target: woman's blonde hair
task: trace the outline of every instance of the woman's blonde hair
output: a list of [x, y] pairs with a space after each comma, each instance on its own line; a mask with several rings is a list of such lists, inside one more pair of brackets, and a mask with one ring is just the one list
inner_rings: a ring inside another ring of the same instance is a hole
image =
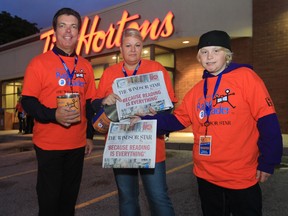
[[125, 38], [128, 37], [133, 37], [137, 38], [142, 41], [143, 39], [139, 30], [132, 28], [128, 28], [124, 30], [122, 34], [121, 40], [121, 44], [122, 44]]

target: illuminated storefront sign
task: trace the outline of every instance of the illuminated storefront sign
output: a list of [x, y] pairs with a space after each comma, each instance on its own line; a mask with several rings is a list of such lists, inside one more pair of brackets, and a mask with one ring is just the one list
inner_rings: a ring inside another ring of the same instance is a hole
[[[82, 48], [87, 56], [92, 50], [95, 54], [101, 52], [104, 48], [109, 49], [120, 46], [122, 31], [126, 28], [135, 28], [140, 30], [143, 38], [144, 39], [148, 37], [152, 40], [156, 40], [161, 37], [166, 38], [172, 35], [174, 30], [173, 22], [174, 14], [170, 11], [167, 13], [162, 22], [157, 17], [151, 22], [145, 19], [140, 26], [135, 20], [140, 19], [140, 15], [137, 14], [130, 16], [128, 12], [125, 10], [122, 15], [121, 20], [117, 22], [117, 26], [111, 24], [106, 32], [102, 30], [97, 30], [100, 20], [99, 16], [96, 15], [93, 20], [90, 30], [90, 32], [87, 32], [89, 28], [89, 23], [90, 21], [88, 17], [84, 18], [78, 42], [76, 49], [76, 53], [79, 54]], [[40, 38], [41, 40], [46, 39], [44, 47], [43, 52], [45, 52], [53, 48], [54, 44], [56, 40], [53, 29], [41, 34]]]

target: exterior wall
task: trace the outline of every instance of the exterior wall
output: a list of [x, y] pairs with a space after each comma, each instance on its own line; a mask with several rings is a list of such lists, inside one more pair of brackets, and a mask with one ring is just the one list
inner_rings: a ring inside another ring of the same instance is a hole
[[20, 46], [7, 50], [0, 52], [0, 62], [1, 68], [0, 81], [3, 80], [7, 80], [11, 79], [20, 78], [24, 76], [25, 70], [28, 64], [31, 60], [34, 57], [42, 52], [44, 44], [44, 41], [42, 41], [38, 40], [38, 41], [30, 43]]
[[[99, 22], [95, 29], [94, 33], [98, 31], [102, 31], [107, 32], [112, 23], [115, 29], [119, 29], [118, 22], [122, 19], [123, 11], [128, 11], [130, 18], [139, 13], [139, 18], [133, 18], [135, 22], [142, 24], [145, 19], [151, 22], [158, 18], [160, 23], [170, 10], [175, 15], [173, 22], [175, 27], [174, 32], [170, 38], [160, 38], [156, 41], [147, 38], [143, 44], [156, 44], [168, 46], [166, 42], [175, 39], [179, 39], [178, 44], [181, 44], [183, 38], [190, 39], [192, 43], [197, 41], [200, 34], [213, 28], [224, 29], [231, 35], [235, 37], [251, 37], [252, 33], [252, 0], [244, 0], [238, 1], [222, 0], [216, 3], [212, 0], [163, 0], [159, 1], [151, 0], [134, 0], [123, 3], [110, 8], [87, 15], [90, 19], [90, 24], [92, 23], [95, 16], [99, 16]], [[45, 40], [40, 40], [2, 51], [5, 47], [18, 42], [12, 42], [8, 45], [0, 46], [0, 64], [5, 66], [1, 71], [0, 80], [13, 79], [17, 77], [23, 77], [26, 66], [33, 57], [41, 53], [44, 47]], [[91, 52], [87, 54], [83, 52], [80, 54], [84, 57], [94, 56], [100, 54], [104, 54], [118, 51], [119, 47], [114, 47], [110, 49], [105, 49], [100, 53]], [[41, 30], [41, 34], [51, 29], [53, 27]], [[127, 20], [125, 27], [132, 23]], [[85, 33], [89, 34], [91, 29]], [[21, 39], [22, 41], [26, 39]]]
[[253, 0], [253, 62], [254, 68], [264, 81], [270, 93], [273, 100], [283, 133], [288, 134], [288, 54], [288, 1], [278, 0]]
[[[184, 37], [193, 37], [197, 42], [199, 36], [204, 32], [214, 29], [221, 29], [225, 30], [233, 37], [241, 37], [232, 41], [232, 47], [234, 54], [234, 61], [240, 63], [247, 63], [253, 65], [254, 69], [264, 81], [269, 91], [274, 102], [281, 126], [282, 132], [288, 134], [288, 75], [287, 71], [288, 65], [288, 1], [280, 0], [244, 0], [238, 1], [222, 0], [216, 3], [212, 0], [207, 1], [197, 0], [165, 0], [161, 1], [149, 0], [135, 0], [101, 11], [88, 15], [92, 19], [96, 14], [101, 18], [99, 26], [97, 26], [97, 30], [108, 31], [109, 24], [113, 23], [117, 29], [117, 23], [121, 18], [123, 11], [127, 10], [131, 16], [138, 13], [142, 16], [136, 21], [142, 24], [142, 21], [147, 19], [153, 21], [157, 16], [161, 21], [170, 9], [175, 15], [174, 23], [175, 27], [175, 32], [171, 38], [163, 39], [163, 38], [158, 41], [145, 41], [146, 44], [153, 43], [157, 43], [161, 45], [162, 41]], [[44, 45], [44, 40], [29, 43], [0, 52], [0, 63], [1, 67], [0, 80], [12, 79], [23, 77], [26, 66], [31, 58], [41, 53]], [[197, 82], [201, 79], [202, 73], [202, 69], [196, 59], [196, 51], [195, 46], [176, 50], [176, 62], [175, 91], [180, 103], [186, 92]], [[103, 53], [118, 51], [118, 47], [110, 50], [104, 50]]]
[[[179, 38], [188, 37], [193, 39], [193, 42], [198, 41], [198, 38], [203, 32], [208, 31], [214, 28], [217, 29], [224, 28], [231, 36], [238, 37], [252, 37], [252, 0], [243, 0], [239, 1], [223, 0], [215, 2], [215, 0], [163, 0], [159, 1], [153, 0], [136, 0], [129, 3], [124, 3], [117, 7], [113, 8], [113, 13], [111, 10], [101, 11], [92, 14], [88, 17], [92, 18], [97, 14], [101, 19], [97, 28], [102, 30], [107, 31], [111, 22], [115, 23], [115, 27], [118, 28], [116, 21], [121, 19], [123, 11], [128, 10], [130, 17], [136, 14], [140, 14], [140, 18], [136, 21], [142, 24], [144, 20], [148, 20], [151, 22], [157, 17], [162, 21], [165, 16], [166, 16], [167, 12], [172, 11], [175, 16], [173, 22], [175, 27], [173, 36], [166, 38], [161, 38], [157, 41], [153, 41], [149, 39], [145, 40], [144, 44], [158, 43], [162, 46], [161, 42]], [[103, 50], [102, 54], [108, 51], [107, 50]], [[129, 26], [129, 22], [128, 24], [125, 26]]]

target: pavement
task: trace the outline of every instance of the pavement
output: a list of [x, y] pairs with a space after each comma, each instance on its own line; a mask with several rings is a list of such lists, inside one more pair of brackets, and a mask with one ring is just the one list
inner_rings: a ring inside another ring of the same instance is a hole
[[[8, 148], [7, 144], [9, 144], [9, 149], [11, 148], [11, 142], [15, 144], [13, 146], [19, 149], [19, 151], [25, 151], [25, 148], [29, 148], [29, 144], [28, 143], [30, 139], [30, 142], [32, 138], [32, 134], [18, 134], [18, 130], [0, 130], [0, 150], [4, 148], [5, 150], [5, 146]], [[181, 150], [191, 150], [193, 146], [194, 141], [194, 137], [192, 133], [184, 132], [172, 132], [174, 133], [170, 133], [169, 138], [166, 142], [166, 149]], [[288, 156], [288, 134], [282, 134], [283, 140], [283, 155]], [[96, 143], [96, 144], [101, 146], [105, 144], [103, 135], [97, 135], [97, 134], [93, 136]], [[30, 145], [31, 147], [31, 142]]]
[[[37, 171], [37, 163], [35, 160], [35, 154], [32, 143], [32, 134], [18, 134], [18, 130], [11, 130], [7, 131], [0, 131], [0, 203], [2, 204], [0, 208], [0, 216], [9, 215], [17, 216], [30, 215], [37, 215], [37, 198], [35, 190]], [[196, 215], [201, 215], [200, 201], [197, 192], [197, 184], [196, 179], [192, 171], [193, 157], [191, 159], [191, 151], [194, 140], [193, 134], [189, 133], [174, 132], [170, 134], [169, 139], [166, 143], [167, 151], [167, 158], [166, 162], [167, 170], [167, 185], [169, 185], [169, 194], [174, 206], [176, 215]], [[119, 215], [117, 190], [113, 175], [112, 169], [101, 169], [103, 149], [104, 145], [104, 136], [94, 135], [94, 150], [91, 156], [85, 158], [85, 165], [83, 171], [82, 183], [75, 215], [83, 216], [102, 215]], [[261, 185], [263, 197], [263, 216], [287, 216], [288, 208], [287, 202], [288, 186], [288, 163], [287, 150], [286, 155], [283, 155], [281, 165], [277, 166], [274, 173], [273, 178]], [[150, 215], [149, 206], [146, 199], [143, 187], [140, 187], [140, 197], [141, 215]], [[288, 149], [287, 140], [288, 136], [283, 136], [284, 140], [284, 150]], [[186, 149], [190, 151], [180, 151]]]

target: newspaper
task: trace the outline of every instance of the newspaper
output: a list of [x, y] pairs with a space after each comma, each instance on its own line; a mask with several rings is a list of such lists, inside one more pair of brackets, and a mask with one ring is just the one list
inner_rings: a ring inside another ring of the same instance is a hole
[[141, 120], [132, 127], [130, 127], [130, 121], [115, 122], [111, 122], [108, 133], [104, 150], [102, 167], [105, 168], [155, 168], [156, 146], [156, 134], [157, 120]]
[[144, 74], [115, 79], [112, 86], [113, 92], [121, 97], [122, 101], [117, 101], [116, 104], [117, 109], [118, 117], [120, 121], [136, 114], [144, 115], [149, 113], [149, 107], [152, 107], [155, 111], [159, 111], [173, 108], [173, 105], [168, 94], [162, 70], [150, 73]]

